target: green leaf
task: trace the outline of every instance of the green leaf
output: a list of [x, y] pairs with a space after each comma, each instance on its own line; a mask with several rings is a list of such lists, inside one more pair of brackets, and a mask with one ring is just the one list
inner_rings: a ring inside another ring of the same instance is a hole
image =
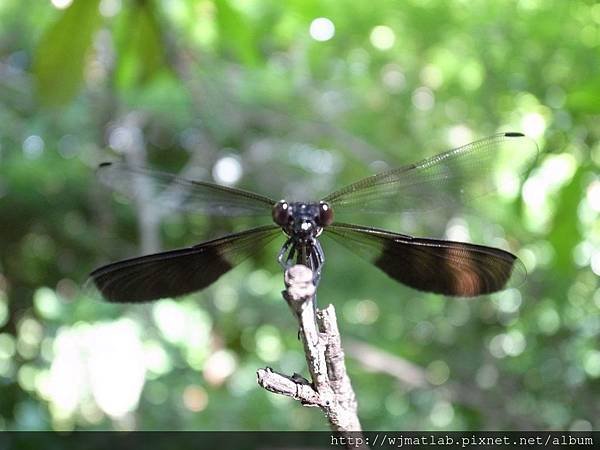
[[149, 81], [165, 66], [165, 62], [162, 32], [152, 2], [148, 1], [136, 1], [123, 22], [120, 30], [117, 69], [117, 84], [122, 88], [126, 88], [143, 85]]
[[586, 114], [596, 114], [600, 113], [600, 79], [594, 79], [587, 83], [572, 90], [568, 95], [567, 102], [569, 108], [575, 111]]
[[98, 6], [100, 0], [76, 0], [48, 30], [44, 33], [36, 50], [34, 66], [34, 72], [37, 92], [42, 103], [48, 105], [58, 105], [67, 103], [76, 95], [83, 81], [85, 56], [92, 42], [92, 38], [100, 23], [100, 18]]
[[241, 62], [251, 67], [256, 66], [260, 58], [257, 51], [257, 45], [255, 32], [244, 17], [230, 5], [229, 1], [225, 0], [216, 0], [217, 12], [217, 19], [220, 41], [225, 49], [236, 55]]
[[574, 269], [572, 262], [572, 253], [573, 249], [582, 239], [581, 234], [578, 228], [578, 209], [581, 198], [583, 176], [586, 172], [584, 167], [580, 167], [575, 174], [570, 182], [562, 188], [559, 194], [552, 229], [548, 237], [554, 248], [556, 255], [556, 266], [565, 279], [569, 280], [573, 273]]

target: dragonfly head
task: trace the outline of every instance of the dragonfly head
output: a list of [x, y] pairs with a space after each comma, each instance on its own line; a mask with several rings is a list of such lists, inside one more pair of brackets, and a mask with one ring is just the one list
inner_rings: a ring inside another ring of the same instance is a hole
[[321, 232], [323, 227], [330, 225], [333, 221], [333, 210], [326, 202], [312, 203], [294, 202], [290, 203], [282, 199], [274, 205], [272, 212], [274, 222], [281, 227], [288, 236], [295, 236], [301, 239], [305, 239], [311, 237], [317, 237]]

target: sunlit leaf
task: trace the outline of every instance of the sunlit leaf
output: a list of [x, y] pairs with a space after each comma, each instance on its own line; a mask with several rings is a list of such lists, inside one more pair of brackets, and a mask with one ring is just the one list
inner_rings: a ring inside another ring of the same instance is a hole
[[53, 105], [66, 103], [76, 95], [83, 81], [85, 57], [92, 42], [94, 34], [100, 23], [100, 17], [98, 8], [99, 0], [76, 0], [43, 35], [36, 50], [34, 69], [37, 89], [40, 99], [44, 104]]
[[552, 230], [549, 235], [549, 240], [553, 245], [556, 255], [556, 267], [561, 271], [563, 276], [571, 274], [574, 269], [572, 259], [572, 249], [581, 241], [581, 237], [578, 227], [578, 209], [581, 196], [581, 189], [583, 176], [585, 171], [580, 167], [573, 177], [570, 183], [564, 186], [560, 191], [557, 203]]
[[228, 0], [219, 0], [216, 2], [217, 10], [217, 21], [219, 28], [220, 40], [226, 49], [237, 56], [242, 62], [250, 66], [254, 66], [258, 63], [259, 57], [257, 50], [257, 44], [254, 30], [243, 16], [231, 6]]
[[134, 2], [130, 11], [126, 14], [119, 30], [118, 43], [117, 84], [122, 88], [137, 86], [144, 84], [154, 77], [164, 66], [165, 60], [164, 38], [154, 7], [154, 3], [147, 1]]
[[600, 79], [596, 78], [583, 86], [575, 89], [568, 95], [567, 101], [569, 106], [574, 110], [582, 113], [595, 114], [600, 113], [600, 101], [598, 100], [600, 97]]

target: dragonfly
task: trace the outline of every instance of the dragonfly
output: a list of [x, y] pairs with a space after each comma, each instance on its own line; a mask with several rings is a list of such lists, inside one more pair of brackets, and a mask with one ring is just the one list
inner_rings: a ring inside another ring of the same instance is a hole
[[492, 293], [523, 284], [527, 271], [517, 256], [503, 249], [458, 241], [416, 237], [373, 227], [335, 221], [336, 216], [348, 212], [375, 213], [416, 212], [440, 206], [456, 205], [498, 189], [494, 175], [500, 162], [515, 166], [511, 173], [512, 177], [522, 182], [537, 158], [538, 150], [535, 142], [521, 133], [507, 132], [487, 137], [412, 164], [375, 174], [340, 189], [316, 201], [298, 201], [276, 200], [256, 193], [208, 182], [190, 180], [166, 173], [116, 162], [101, 164], [98, 169], [99, 178], [112, 189], [134, 191], [133, 187], [147, 182], [161, 189], [162, 195], [173, 196], [181, 209], [204, 214], [223, 216], [258, 216], [273, 219], [271, 224], [228, 235], [192, 246], [123, 260], [99, 267], [90, 274], [90, 278], [103, 297], [110, 302], [136, 303], [183, 296], [204, 289], [243, 261], [249, 258], [283, 233], [285, 238], [276, 260], [286, 269], [295, 264], [304, 264], [313, 271], [315, 284], [319, 282], [325, 260], [324, 252], [320, 242], [321, 235], [328, 236], [370, 262], [393, 279], [416, 290], [448, 296], [471, 297]]

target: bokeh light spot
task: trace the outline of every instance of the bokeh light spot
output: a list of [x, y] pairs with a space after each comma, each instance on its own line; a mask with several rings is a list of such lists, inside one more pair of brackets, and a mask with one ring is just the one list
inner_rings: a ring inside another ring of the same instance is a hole
[[413, 92], [412, 99], [412, 103], [415, 107], [417, 109], [421, 111], [429, 111], [434, 107], [435, 103], [435, 98], [432, 91], [426, 87], [419, 87]]
[[445, 383], [448, 379], [450, 374], [450, 370], [448, 365], [445, 361], [441, 360], [437, 360], [430, 363], [427, 367], [427, 379], [431, 384], [436, 385], [441, 385]]
[[7, 333], [0, 333], [0, 359], [7, 359], [12, 358], [16, 350], [15, 340], [13, 336]]
[[225, 312], [229, 312], [233, 311], [236, 307], [238, 303], [238, 297], [239, 299], [238, 291], [232, 287], [225, 284], [219, 284], [216, 288], [216, 293], [214, 299], [215, 305], [220, 311]]
[[461, 68], [459, 73], [461, 82], [465, 90], [474, 91], [480, 87], [483, 81], [484, 77], [484, 69], [479, 62], [474, 60], [470, 60], [462, 64]]
[[533, 112], [525, 115], [521, 122], [521, 126], [524, 133], [528, 136], [535, 139], [539, 139], [544, 133], [546, 128], [546, 122], [543, 116], [537, 112]]
[[441, 70], [435, 65], [429, 64], [422, 69], [420, 73], [420, 78], [424, 85], [428, 86], [432, 89], [437, 89], [442, 85], [443, 81], [443, 75]]
[[228, 350], [221, 349], [209, 356], [204, 365], [203, 372], [204, 379], [210, 384], [214, 386], [219, 386], [229, 377], [233, 374], [237, 366], [237, 361], [234, 353]]
[[332, 39], [335, 34], [335, 26], [333, 22], [329, 19], [324, 17], [320, 17], [313, 20], [310, 25], [309, 30], [310, 36], [315, 40], [323, 42]]
[[452, 127], [448, 130], [447, 137], [448, 142], [451, 147], [458, 147], [470, 142], [473, 140], [473, 133], [471, 129], [466, 125], [460, 124]]
[[[89, 371], [89, 381], [92, 394], [98, 405], [105, 413], [113, 417], [122, 417], [136, 408], [145, 382], [146, 370], [143, 347], [139, 334], [139, 326], [130, 319], [120, 319], [114, 322], [104, 323], [93, 326], [81, 337], [73, 336], [73, 339], [80, 339], [79, 357], [83, 360]], [[68, 389], [67, 385], [63, 382], [62, 389]]]
[[101, 15], [108, 18], [116, 16], [120, 12], [122, 5], [120, 0], [101, 0], [99, 6], [99, 10]]
[[600, 276], [600, 250], [596, 250], [592, 255], [590, 263], [591, 268], [594, 273], [598, 276]]
[[187, 409], [193, 412], [198, 412], [203, 411], [207, 407], [209, 398], [207, 393], [205, 389], [200, 386], [194, 385], [190, 385], [185, 388], [183, 395], [183, 403]]
[[592, 209], [597, 212], [600, 212], [600, 180], [593, 180], [588, 186], [586, 194], [587, 201]]
[[409, 408], [409, 404], [406, 397], [404, 393], [393, 392], [385, 398], [384, 404], [387, 410], [391, 415], [395, 416], [399, 416], [407, 412]]
[[144, 355], [145, 365], [148, 370], [157, 375], [162, 375], [168, 373], [172, 367], [171, 359], [160, 344], [154, 341], [147, 341], [144, 346]]
[[450, 220], [447, 225], [445, 233], [446, 238], [450, 240], [466, 242], [470, 242], [471, 240], [469, 231], [468, 224], [464, 219], [459, 217], [455, 217]]
[[17, 374], [17, 380], [22, 389], [26, 391], [34, 391], [35, 387], [35, 381], [38, 370], [31, 365], [25, 364], [20, 367]]
[[437, 427], [442, 428], [448, 426], [452, 421], [454, 417], [454, 408], [449, 402], [445, 401], [440, 401], [435, 403], [430, 414], [430, 419], [433, 425]]
[[385, 87], [389, 92], [393, 93], [397, 93], [403, 90], [406, 85], [406, 78], [404, 74], [399, 66], [394, 64], [388, 64], [382, 68], [381, 74], [382, 82]]
[[376, 48], [380, 50], [387, 50], [393, 47], [396, 38], [394, 33], [392, 29], [387, 26], [380, 25], [375, 27], [374, 27], [370, 34], [370, 41], [372, 45]]
[[583, 366], [585, 371], [590, 377], [595, 378], [600, 377], [600, 351], [596, 350], [591, 350], [585, 355]]
[[512, 330], [504, 336], [504, 338], [502, 341], [502, 347], [505, 353], [510, 356], [517, 356], [521, 354], [524, 350], [526, 346], [526, 341], [524, 335], [520, 331], [516, 330]]
[[51, 0], [52, 5], [56, 8], [59, 9], [65, 9], [71, 5], [73, 1], [74, 0]]
[[516, 289], [506, 289], [495, 296], [493, 300], [497, 307], [501, 312], [509, 314], [514, 313], [518, 311], [521, 305], [522, 301], [522, 297], [520, 292]]
[[356, 317], [359, 323], [367, 325], [373, 324], [377, 320], [379, 316], [379, 308], [376, 302], [372, 300], [360, 300], [356, 305]]
[[46, 287], [42, 287], [35, 291], [33, 300], [35, 309], [41, 317], [48, 319], [55, 319], [59, 317], [61, 312], [61, 305], [54, 291]]
[[227, 185], [232, 185], [238, 182], [242, 175], [243, 171], [241, 164], [237, 157], [230, 155], [221, 158], [217, 161], [213, 168], [212, 174], [214, 179], [218, 182]]
[[40, 136], [35, 135], [31, 135], [26, 138], [23, 142], [23, 152], [26, 158], [31, 159], [35, 159], [41, 156], [44, 150], [45, 144], [43, 140]]
[[271, 288], [271, 274], [267, 271], [262, 269], [258, 269], [251, 272], [246, 281], [248, 289], [253, 295], [258, 296], [262, 296], [267, 294]]
[[256, 352], [261, 359], [267, 362], [272, 362], [278, 360], [282, 354], [283, 348], [279, 331], [277, 328], [269, 325], [263, 325], [256, 331]]
[[495, 386], [499, 376], [498, 371], [494, 365], [488, 364], [483, 364], [479, 369], [476, 374], [476, 381], [479, 386], [483, 389], [490, 389]]
[[543, 333], [547, 335], [552, 335], [557, 331], [560, 326], [560, 317], [558, 313], [554, 308], [550, 307], [545, 307], [537, 317], [537, 323], [540, 330]]

